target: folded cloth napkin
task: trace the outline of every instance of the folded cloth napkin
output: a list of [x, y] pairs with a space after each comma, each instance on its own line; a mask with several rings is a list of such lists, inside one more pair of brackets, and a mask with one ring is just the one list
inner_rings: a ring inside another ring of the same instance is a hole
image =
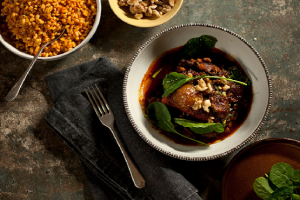
[[[54, 102], [54, 106], [46, 116], [46, 121], [55, 131], [78, 155], [81, 161], [87, 177], [91, 193], [95, 199], [135, 199], [139, 200], [144, 199], [173, 200], [180, 199], [199, 200], [200, 198], [195, 187], [183, 176], [175, 168], [184, 165], [185, 161], [181, 161], [164, 155], [151, 147], [141, 139], [132, 126], [127, 117], [123, 103], [122, 96], [122, 90], [123, 74], [106, 58], [100, 58], [45, 77], [49, 91]], [[96, 83], [104, 95], [114, 114], [115, 118], [115, 127], [126, 145], [131, 156], [145, 178], [146, 182], [146, 187], [142, 189], [137, 189], [132, 182], [129, 172], [121, 152], [109, 130], [101, 124], [94, 111], [85, 93], [85, 88], [95, 85]]]

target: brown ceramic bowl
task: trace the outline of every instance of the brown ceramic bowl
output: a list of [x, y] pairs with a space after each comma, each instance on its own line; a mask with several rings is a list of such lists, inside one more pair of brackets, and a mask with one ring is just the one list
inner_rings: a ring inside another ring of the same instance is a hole
[[227, 168], [223, 177], [222, 186], [222, 200], [261, 200], [256, 194], [253, 189], [253, 184], [255, 179], [259, 177], [263, 176], [268, 173], [273, 165], [280, 162], [284, 162], [289, 164], [296, 169], [300, 169], [300, 161], [299, 157], [300, 153], [300, 142], [296, 140], [279, 138], [281, 139], [269, 139], [263, 140], [256, 142], [245, 148], [236, 155], [230, 162]]

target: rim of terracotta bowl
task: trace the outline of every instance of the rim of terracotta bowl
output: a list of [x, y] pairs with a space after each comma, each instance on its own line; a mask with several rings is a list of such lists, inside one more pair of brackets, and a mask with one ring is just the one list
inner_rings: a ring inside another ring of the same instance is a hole
[[[225, 28], [219, 26], [207, 24], [199, 23], [193, 23], [189, 24], [183, 24], [176, 26], [171, 27], [155, 35], [145, 42], [137, 51], [130, 62], [127, 68], [124, 76], [123, 89], [123, 99], [126, 112], [129, 119], [132, 125], [137, 132], [144, 141], [157, 150], [164, 154], [178, 159], [192, 161], [203, 161], [216, 159], [227, 155], [239, 149], [251, 140], [259, 131], [266, 120], [271, 106], [272, 94], [272, 87], [271, 80], [269, 76], [269, 72], [264, 61], [254, 47], [243, 38], [239, 35]], [[143, 49], [147, 47], [147, 45], [153, 41], [157, 38], [166, 33], [173, 30], [187, 27], [191, 27], [196, 26], [207, 27], [217, 29], [225, 32], [230, 34], [234, 36], [246, 44], [255, 54], [263, 66], [268, 83], [269, 94], [268, 103], [263, 117], [259, 124], [256, 128], [248, 137], [248, 138], [238, 145], [227, 151], [214, 155], [201, 157], [197, 157], [183, 156], [167, 151], [160, 147], [156, 145], [144, 135], [135, 122], [130, 112], [127, 100], [127, 84], [129, 73], [131, 69], [132, 65], [139, 54]]]
[[[86, 44], [87, 44], [90, 39], [92, 38], [96, 31], [100, 22], [102, 8], [101, 4], [101, 0], [96, 0], [97, 6], [97, 12], [93, 26], [89, 33], [86, 37], [81, 43], [71, 50], [67, 52], [55, 56], [47, 57], [39, 57], [38, 60], [51, 61], [52, 61], [64, 58], [70, 54], [71, 54], [82, 47]], [[0, 43], [2, 43], [8, 50], [17, 55], [23, 58], [31, 60], [35, 57], [31, 55], [23, 52], [13, 46], [8, 42], [6, 41], [7, 40], [0, 35]]]
[[123, 11], [118, 4], [118, 0], [109, 0], [109, 3], [112, 10], [117, 17], [124, 22], [130, 25], [137, 27], [146, 28], [158, 26], [168, 21], [174, 17], [177, 14], [181, 7], [184, 0], [178, 0], [175, 2], [175, 6], [170, 11], [163, 15], [159, 18], [143, 18], [139, 20], [131, 17], [127, 16], [127, 12]]
[[267, 139], [263, 139], [255, 142], [246, 147], [239, 152], [232, 158], [227, 166], [225, 171], [223, 175], [221, 189], [222, 199], [225, 199], [225, 182], [226, 184], [228, 174], [233, 166], [240, 157], [241, 157], [249, 151], [259, 146], [267, 144], [277, 143], [279, 142], [289, 144], [295, 146], [300, 147], [300, 141], [294, 139], [286, 138], [269, 138]]

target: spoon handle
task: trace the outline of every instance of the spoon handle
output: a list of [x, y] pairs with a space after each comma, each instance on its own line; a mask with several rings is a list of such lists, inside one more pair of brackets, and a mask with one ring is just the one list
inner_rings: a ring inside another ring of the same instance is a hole
[[15, 84], [7, 95], [6, 98], [7, 101], [13, 101], [17, 96], [27, 76], [35, 63], [39, 56], [42, 52], [46, 46], [53, 42], [57, 40], [62, 36], [65, 31], [65, 28], [60, 35], [60, 36], [53, 40], [42, 46], [38, 52], [34, 57], [29, 66], [18, 81]]
[[34, 57], [34, 58], [31, 62], [29, 66], [18, 81], [15, 84], [7, 95], [6, 98], [7, 101], [13, 101], [17, 96], [26, 78], [36, 61], [43, 50], [46, 46], [48, 44], [44, 45]]

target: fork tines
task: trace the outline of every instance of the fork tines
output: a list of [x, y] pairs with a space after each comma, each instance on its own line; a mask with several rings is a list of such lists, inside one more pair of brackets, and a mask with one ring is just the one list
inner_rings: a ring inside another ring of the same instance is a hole
[[[90, 87], [92, 88], [92, 92], [89, 87], [87, 92], [86, 88], [85, 91], [97, 115], [99, 115], [99, 114], [101, 115], [97, 117], [100, 117], [107, 114], [111, 112], [109, 107], [106, 101], [101, 92], [95, 83], [96, 90], [94, 87]], [[92, 97], [92, 98], [90, 97], [91, 95]]]

